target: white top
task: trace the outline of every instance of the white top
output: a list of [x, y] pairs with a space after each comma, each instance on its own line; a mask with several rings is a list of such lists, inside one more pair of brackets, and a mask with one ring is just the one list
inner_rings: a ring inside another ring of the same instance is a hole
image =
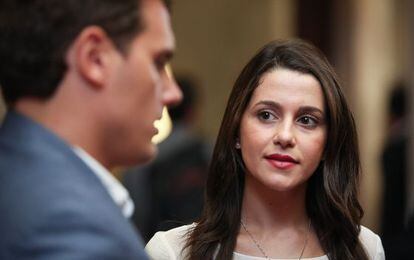
[[[184, 259], [182, 251], [182, 247], [184, 246], [186, 234], [195, 224], [190, 225], [186, 225], [163, 232], [157, 232], [148, 243], [145, 248], [146, 251], [150, 258], [154, 260], [179, 260]], [[361, 231], [359, 237], [360, 240], [367, 252], [370, 260], [384, 260], [385, 258], [384, 250], [379, 236], [374, 233], [366, 227], [361, 226]], [[233, 254], [233, 260], [264, 260], [266, 258], [246, 255], [235, 252]], [[319, 257], [311, 258], [301, 258], [308, 260], [328, 260], [328, 256], [324, 255]]]
[[134, 211], [134, 204], [128, 192], [116, 178], [112, 176], [112, 174], [95, 159], [80, 147], [72, 147], [72, 149], [79, 158], [95, 173], [98, 178], [102, 183], [115, 203], [121, 210], [123, 214], [126, 218], [130, 218]]

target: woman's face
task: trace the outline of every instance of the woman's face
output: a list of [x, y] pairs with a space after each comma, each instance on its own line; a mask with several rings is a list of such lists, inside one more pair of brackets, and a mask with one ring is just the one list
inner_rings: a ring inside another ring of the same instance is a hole
[[325, 116], [324, 98], [321, 86], [316, 78], [309, 74], [305, 74], [295, 71], [281, 68], [270, 71], [263, 75], [242, 117], [240, 127], [240, 136], [241, 154], [249, 175], [267, 187], [279, 191], [288, 191], [306, 182], [316, 169], [322, 158], [326, 141], [327, 131]]

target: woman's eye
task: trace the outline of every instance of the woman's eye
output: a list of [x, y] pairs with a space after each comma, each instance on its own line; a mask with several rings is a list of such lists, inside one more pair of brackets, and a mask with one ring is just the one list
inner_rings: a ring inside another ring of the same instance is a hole
[[299, 118], [298, 121], [301, 124], [308, 127], [315, 127], [318, 123], [318, 122], [315, 118], [308, 116], [303, 116]]
[[260, 119], [264, 121], [273, 120], [275, 119], [275, 116], [271, 113], [267, 111], [261, 111], [261, 113], [260, 111], [258, 115], [259, 119]]

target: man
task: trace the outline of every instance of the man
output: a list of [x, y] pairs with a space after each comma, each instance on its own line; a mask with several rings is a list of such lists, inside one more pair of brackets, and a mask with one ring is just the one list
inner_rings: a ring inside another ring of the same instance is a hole
[[0, 83], [8, 109], [0, 134], [0, 259], [146, 259], [140, 240], [127, 218], [132, 214], [133, 205], [126, 191], [106, 170], [121, 165], [129, 165], [146, 162], [156, 154], [156, 148], [150, 141], [156, 130], [152, 123], [161, 116], [163, 106], [173, 104], [181, 100], [181, 93], [174, 81], [167, 76], [165, 69], [174, 49], [174, 38], [166, 5], [162, 0], [73, 0], [69, 1], [51, 0], [2, 0], [0, 4]]
[[408, 138], [406, 103], [406, 88], [403, 83], [396, 83], [389, 95], [388, 106], [388, 135], [381, 157], [381, 163], [384, 182], [384, 189], [382, 201], [381, 237], [386, 253], [388, 248], [389, 243], [393, 244], [393, 240], [403, 232], [405, 227], [406, 207], [406, 200], [407, 194], [406, 190], [407, 176], [407, 157], [409, 139]]

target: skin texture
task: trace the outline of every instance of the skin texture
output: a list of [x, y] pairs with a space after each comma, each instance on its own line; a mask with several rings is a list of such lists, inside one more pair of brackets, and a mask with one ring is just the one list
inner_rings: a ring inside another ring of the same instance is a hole
[[[288, 191], [300, 188], [304, 189], [303, 185], [316, 169], [322, 157], [325, 145], [327, 131], [324, 119], [324, 97], [319, 83], [313, 76], [285, 69], [276, 69], [265, 74], [262, 78], [261, 84], [257, 87], [242, 118], [240, 129], [240, 140], [242, 157], [247, 169], [246, 184], [248, 190], [250, 185], [260, 185], [262, 189], [277, 191]], [[268, 157], [275, 154], [286, 155], [291, 157], [295, 162], [291, 163], [284, 163], [279, 160], [274, 160]]]

